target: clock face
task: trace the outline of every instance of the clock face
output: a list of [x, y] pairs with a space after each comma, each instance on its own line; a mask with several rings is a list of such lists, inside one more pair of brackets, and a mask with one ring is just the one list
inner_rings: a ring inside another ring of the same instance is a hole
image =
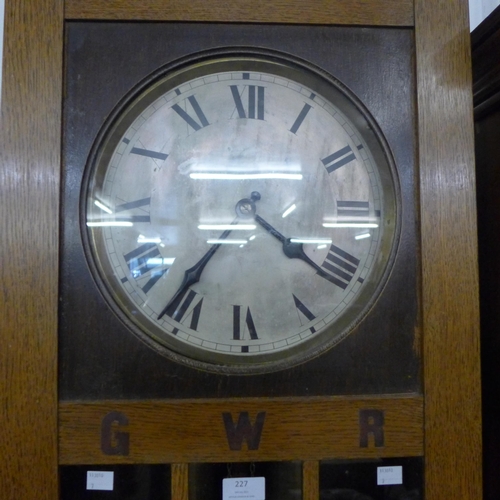
[[301, 63], [265, 53], [242, 54], [220, 53], [156, 73], [119, 106], [98, 138], [87, 169], [82, 198], [82, 226], [87, 255], [96, 280], [110, 305], [134, 333], [165, 355], [200, 368], [242, 373], [272, 371], [305, 361], [342, 340], [368, 312], [383, 287], [394, 259], [399, 231], [399, 187], [391, 155], [372, 118], [352, 94], [331, 77]]

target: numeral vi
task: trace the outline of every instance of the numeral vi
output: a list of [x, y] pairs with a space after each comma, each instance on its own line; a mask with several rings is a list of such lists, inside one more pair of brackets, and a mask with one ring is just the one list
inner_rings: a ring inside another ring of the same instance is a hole
[[[233, 305], [233, 340], [245, 340], [245, 331], [247, 329], [250, 340], [257, 340], [258, 336], [252, 316], [249, 308], [247, 307], [244, 323], [242, 326], [241, 315], [241, 305]], [[248, 346], [241, 346], [241, 352], [248, 352]]]

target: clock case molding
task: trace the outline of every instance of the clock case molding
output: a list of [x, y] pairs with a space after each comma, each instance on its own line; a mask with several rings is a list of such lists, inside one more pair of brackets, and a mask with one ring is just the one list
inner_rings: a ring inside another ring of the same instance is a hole
[[[245, 3], [193, 2], [186, 6], [179, 2], [93, 2], [42, 0], [25, 5], [7, 0], [6, 12], [1, 144], [2, 178], [2, 235], [2, 287], [2, 339], [5, 346], [0, 355], [2, 404], [0, 418], [5, 422], [1, 445], [5, 455], [11, 457], [0, 473], [0, 491], [7, 497], [57, 498], [58, 431], [57, 360], [58, 235], [64, 19], [330, 24], [357, 26], [396, 26], [414, 28], [418, 138], [421, 277], [422, 372], [424, 400], [421, 434], [426, 436], [424, 445], [426, 499], [453, 497], [468, 499], [481, 498], [479, 365], [475, 211], [467, 6], [465, 1], [397, 1], [335, 2], [305, 6], [298, 2]], [[172, 491], [184, 491], [185, 467], [174, 465]], [[313, 479], [318, 470], [313, 461], [303, 467]], [[314, 480], [307, 496], [314, 499]], [[63, 404], [59, 418], [64, 416]]]

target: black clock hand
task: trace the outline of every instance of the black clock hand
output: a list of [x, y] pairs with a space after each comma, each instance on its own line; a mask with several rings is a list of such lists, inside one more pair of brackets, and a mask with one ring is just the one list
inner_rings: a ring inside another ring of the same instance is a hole
[[279, 240], [279, 241], [285, 245], [286, 239], [282, 234], [277, 231], [277, 230], [261, 217], [257, 214], [254, 215], [254, 220], [273, 236]]
[[[221, 245], [221, 242], [213, 245], [195, 265], [185, 271], [183, 280], [180, 286], [174, 295], [160, 313], [157, 319], [161, 319], [166, 314], [172, 317], [175, 312], [188, 288], [199, 281], [202, 273], [206, 265]], [[236, 204], [235, 209], [238, 215], [230, 225], [234, 225], [238, 224], [240, 218], [246, 218], [255, 212], [255, 201], [260, 200], [260, 194], [256, 192], [252, 192], [250, 199], [242, 199]], [[228, 237], [232, 230], [227, 228], [218, 239], [223, 240]]]
[[[172, 316], [182, 299], [187, 289], [191, 286], [199, 281], [202, 273], [206, 265], [221, 245], [221, 243], [217, 243], [212, 245], [208, 251], [203, 256], [195, 265], [185, 271], [183, 280], [179, 288], [158, 316], [159, 320], [166, 314]], [[220, 235], [219, 240], [223, 240], [227, 238], [231, 232], [231, 229], [227, 229]], [[233, 225], [238, 224], [238, 217], [230, 224]]]
[[324, 276], [326, 275], [325, 271], [307, 256], [303, 249], [303, 243], [292, 242], [290, 238], [286, 238], [270, 224], [257, 214], [254, 215], [254, 220], [282, 243], [284, 254], [289, 258], [298, 258], [305, 262], [315, 269], [320, 275]]

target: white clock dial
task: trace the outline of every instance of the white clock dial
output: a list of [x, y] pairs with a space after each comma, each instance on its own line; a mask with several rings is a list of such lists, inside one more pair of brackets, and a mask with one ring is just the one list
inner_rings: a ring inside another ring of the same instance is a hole
[[384, 284], [397, 241], [397, 181], [387, 148], [374, 130], [374, 124], [352, 95], [334, 81], [296, 64], [258, 57], [229, 57], [210, 59], [172, 71], [140, 91], [119, 113], [98, 144], [88, 175], [85, 215], [87, 243], [97, 278], [113, 307], [146, 342], [179, 359], [207, 368], [241, 371], [267, 371], [300, 362], [339, 342], [366, 313]]

